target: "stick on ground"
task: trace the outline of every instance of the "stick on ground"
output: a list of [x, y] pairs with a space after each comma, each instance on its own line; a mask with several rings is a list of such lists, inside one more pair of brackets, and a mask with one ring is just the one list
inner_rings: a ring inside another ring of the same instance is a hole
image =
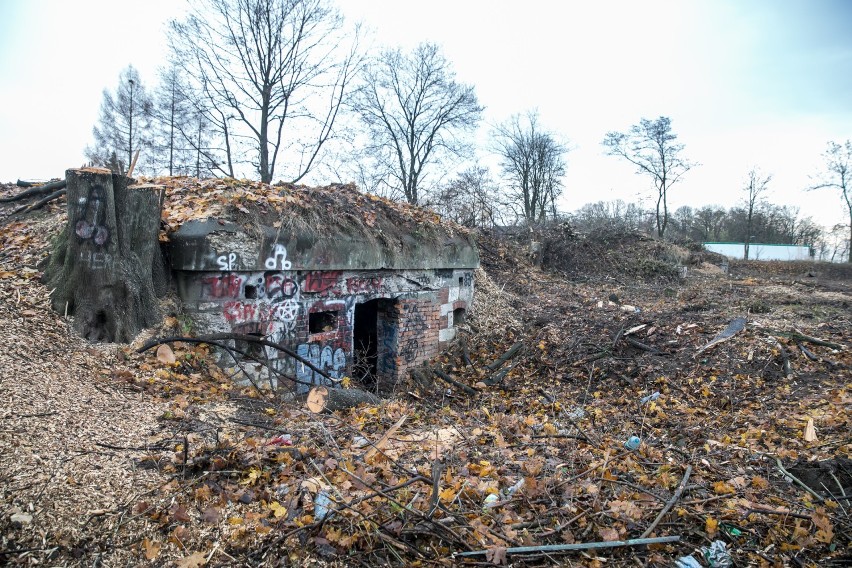
[[643, 533], [639, 539], [645, 539], [656, 527], [678, 500], [684, 491], [692, 470], [692, 466], [688, 464], [683, 479], [670, 500], [666, 504], [652, 523]]

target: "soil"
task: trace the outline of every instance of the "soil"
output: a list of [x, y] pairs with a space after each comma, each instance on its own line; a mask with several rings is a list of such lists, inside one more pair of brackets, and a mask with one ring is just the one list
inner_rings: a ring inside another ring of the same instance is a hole
[[[691, 554], [706, 566], [701, 550], [718, 541], [737, 566], [837, 566], [849, 561], [852, 532], [849, 466], [852, 438], [850, 378], [852, 271], [848, 265], [730, 262], [727, 274], [715, 258], [638, 235], [576, 236], [565, 230], [548, 240], [542, 268], [535, 267], [524, 242], [502, 236], [479, 234], [482, 268], [477, 272], [475, 305], [457, 343], [430, 366], [477, 390], [471, 396], [424, 369], [381, 404], [318, 416], [269, 392], [234, 387], [207, 359], [204, 347], [174, 344], [174, 355], [134, 352], [147, 338], [181, 332], [180, 308], [171, 299], [163, 305], [164, 324], [139, 336], [132, 345], [92, 345], [75, 336], [63, 315], [52, 311], [38, 271], [50, 238], [65, 223], [62, 202], [0, 226], [0, 319], [3, 346], [0, 356], [0, 564], [60, 566], [203, 565], [444, 565], [483, 564], [595, 566], [671, 566], [678, 557]], [[680, 537], [675, 543], [554, 552], [540, 546], [634, 540], [648, 537]], [[744, 330], [708, 346], [735, 318], [746, 318]], [[522, 348], [501, 366], [497, 358], [519, 342]], [[636, 450], [624, 446], [632, 435], [640, 438]], [[383, 436], [405, 416], [394, 436]], [[817, 439], [805, 436], [812, 420]], [[18, 190], [0, 187], [0, 198]]]

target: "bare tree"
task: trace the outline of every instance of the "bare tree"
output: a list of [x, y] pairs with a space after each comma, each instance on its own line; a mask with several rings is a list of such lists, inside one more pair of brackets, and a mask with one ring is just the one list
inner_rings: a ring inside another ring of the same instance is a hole
[[501, 169], [510, 188], [511, 205], [515, 208], [519, 217], [529, 224], [540, 222], [550, 213], [554, 219], [556, 215], [555, 201], [562, 192], [562, 180], [566, 166], [564, 158], [568, 148], [558, 142], [555, 135], [540, 128], [537, 112], [528, 112], [525, 116], [515, 115], [506, 122], [496, 128], [494, 136], [495, 151], [500, 158]]
[[224, 142], [227, 169], [233, 176], [234, 144], [243, 140], [251, 150], [252, 164], [263, 182], [271, 182], [283, 153], [288, 150], [287, 163], [292, 166], [288, 173], [294, 182], [304, 177], [316, 163], [324, 145], [332, 135], [335, 120], [359, 61], [357, 53], [357, 30], [347, 51], [341, 52], [339, 45], [344, 45], [342, 16], [325, 0], [194, 0], [188, 19], [172, 22], [170, 40], [176, 57], [192, 79], [199, 94], [197, 107], [219, 130]]
[[641, 119], [639, 124], [631, 126], [629, 132], [608, 132], [602, 144], [607, 148], [607, 155], [622, 157], [635, 166], [637, 173], [651, 176], [657, 192], [656, 205], [656, 223], [658, 237], [664, 237], [669, 218], [667, 203], [667, 195], [669, 188], [681, 179], [682, 175], [696, 165], [681, 157], [685, 145], [676, 143], [677, 136], [671, 131], [671, 120], [667, 117], [662, 116], [655, 120]]
[[501, 216], [500, 206], [496, 195], [497, 189], [487, 167], [473, 166], [463, 171], [433, 194], [427, 205], [445, 218], [467, 227], [489, 228], [497, 224]]
[[399, 49], [385, 50], [365, 68], [362, 83], [353, 100], [353, 107], [367, 128], [369, 136], [368, 155], [375, 166], [402, 194], [409, 203], [418, 204], [429, 168], [445, 159], [463, 156], [470, 147], [464, 137], [477, 127], [482, 111], [472, 86], [456, 82], [453, 70], [436, 45], [426, 43], [418, 46], [410, 53], [405, 54]]
[[807, 189], [812, 190], [826, 188], [831, 188], [839, 191], [848, 211], [849, 219], [849, 231], [850, 245], [847, 249], [848, 253], [847, 261], [852, 263], [852, 141], [848, 140], [842, 145], [831, 141], [823, 155], [825, 163], [825, 170], [820, 181]]
[[747, 175], [745, 185], [743, 189], [746, 198], [744, 198], [747, 216], [744, 255], [745, 260], [749, 260], [749, 250], [752, 238], [754, 234], [754, 218], [757, 206], [760, 204], [763, 195], [768, 189], [768, 185], [772, 178], [772, 174], [763, 175], [758, 168], [752, 167]]
[[93, 164], [109, 168], [118, 173], [124, 173], [131, 164], [135, 151], [151, 148], [150, 136], [151, 132], [152, 102], [143, 85], [135, 68], [131, 64], [121, 72], [118, 86], [114, 94], [105, 88], [98, 121], [93, 130], [94, 146], [87, 147], [85, 152], [87, 157]]

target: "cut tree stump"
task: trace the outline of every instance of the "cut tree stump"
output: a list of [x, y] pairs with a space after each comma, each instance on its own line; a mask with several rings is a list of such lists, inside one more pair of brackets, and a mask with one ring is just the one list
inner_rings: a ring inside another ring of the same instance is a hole
[[377, 404], [381, 401], [378, 397], [367, 391], [356, 389], [348, 389], [330, 388], [322, 386], [311, 388], [307, 398], [306, 405], [311, 412], [315, 413], [328, 412], [332, 412], [349, 408], [365, 403], [370, 404]]
[[44, 277], [48, 287], [53, 289], [51, 299], [55, 311], [74, 316], [74, 326], [81, 335], [90, 341], [129, 342], [142, 329], [159, 321], [156, 294], [165, 283], [165, 270], [158, 240], [162, 187], [149, 185], [128, 185], [133, 180], [98, 167], [66, 170], [68, 225], [55, 241]]

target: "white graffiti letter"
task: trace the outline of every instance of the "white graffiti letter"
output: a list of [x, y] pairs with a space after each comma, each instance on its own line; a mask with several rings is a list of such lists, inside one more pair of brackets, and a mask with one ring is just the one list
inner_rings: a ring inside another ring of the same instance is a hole
[[[265, 268], [268, 270], [274, 270], [278, 269], [285, 270], [290, 270], [292, 266], [291, 262], [287, 260], [287, 252], [285, 247], [280, 244], [275, 244], [272, 256], [268, 257], [265, 261]], [[281, 260], [279, 269], [279, 256]]]
[[224, 271], [232, 271], [235, 266], [237, 262], [238, 257], [236, 253], [232, 252], [226, 255], [222, 255], [217, 258], [217, 263], [220, 269]]

